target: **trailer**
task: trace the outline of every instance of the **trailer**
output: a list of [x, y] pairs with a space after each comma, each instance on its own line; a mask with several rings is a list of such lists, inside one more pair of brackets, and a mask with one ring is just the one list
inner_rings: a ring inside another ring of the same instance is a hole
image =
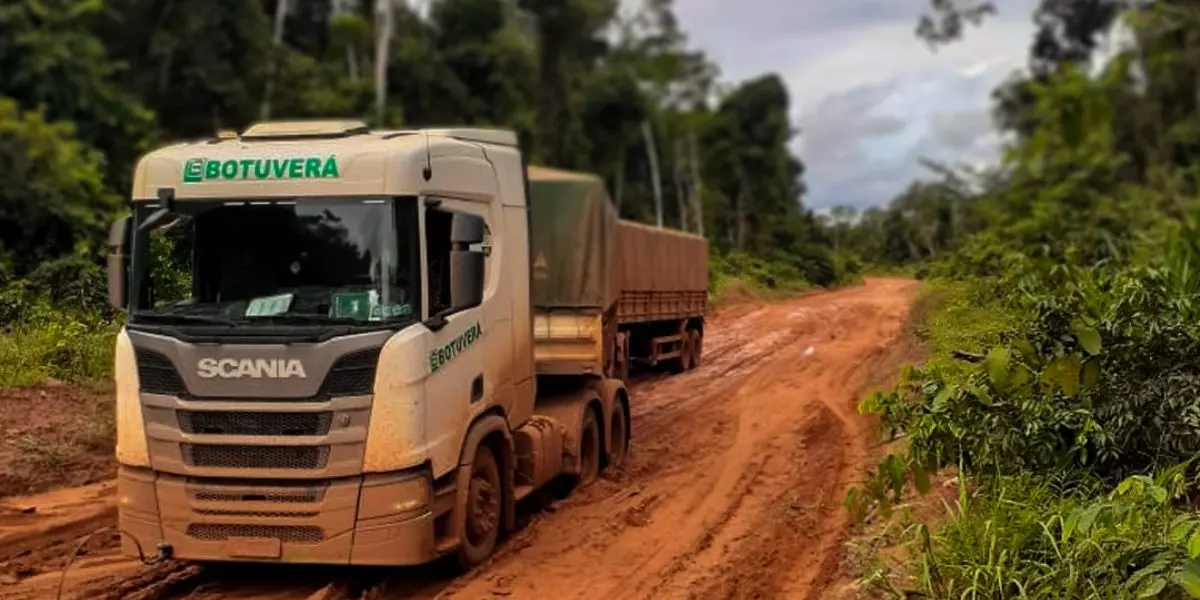
[[[619, 221], [601, 181], [594, 176], [526, 167], [513, 131], [465, 128], [372, 131], [357, 121], [267, 122], [237, 133], [159, 148], [138, 161], [132, 192], [132, 214], [112, 223], [108, 269], [109, 301], [129, 315], [114, 344], [119, 522], [127, 555], [151, 550], [185, 560], [361, 565], [418, 565], [451, 554], [466, 568], [485, 560], [515, 523], [515, 502], [554, 481], [582, 484], [625, 461], [630, 439], [628, 366], [633, 358], [685, 370], [699, 360], [704, 323], [707, 248], [702, 239]], [[160, 244], [174, 245], [171, 255], [191, 257], [184, 273], [163, 262]]]
[[678, 372], [689, 370], [700, 362], [703, 343], [703, 329], [708, 297], [708, 243], [700, 236], [619, 219], [602, 180], [596, 175], [534, 166], [529, 168], [534, 325], [539, 373], [599, 373], [627, 381], [632, 361], [654, 366], [666, 363]]

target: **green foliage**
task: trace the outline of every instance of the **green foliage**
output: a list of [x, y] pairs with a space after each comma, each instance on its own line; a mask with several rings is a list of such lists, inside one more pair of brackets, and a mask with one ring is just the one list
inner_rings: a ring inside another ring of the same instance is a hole
[[43, 261], [82, 249], [96, 248], [104, 235], [108, 217], [121, 205], [118, 197], [105, 189], [101, 170], [103, 163], [100, 154], [75, 140], [75, 128], [68, 123], [48, 122], [40, 112], [22, 112], [13, 100], [0, 96], [0, 170], [6, 175], [0, 182], [0, 257], [5, 257], [14, 276], [23, 276]]
[[875, 572], [867, 582], [897, 598], [912, 597], [914, 591], [932, 598], [1009, 598], [1052, 599], [1065, 598], [1112, 599], [1200, 597], [1200, 560], [1200, 517], [1174, 507], [1190, 485], [1178, 468], [1155, 478], [1135, 476], [1125, 480], [1110, 493], [1091, 499], [1096, 486], [1042, 481], [1027, 477], [992, 479], [987, 493], [975, 495], [961, 489], [946, 526], [933, 533], [924, 525], [911, 526], [902, 537], [914, 558], [910, 577], [889, 577], [885, 571]]

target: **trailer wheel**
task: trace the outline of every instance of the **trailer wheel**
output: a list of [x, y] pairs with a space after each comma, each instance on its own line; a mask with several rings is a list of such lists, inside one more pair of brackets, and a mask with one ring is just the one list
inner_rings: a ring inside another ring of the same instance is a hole
[[693, 329], [689, 331], [688, 336], [690, 340], [691, 351], [692, 359], [691, 357], [692, 369], [700, 366], [702, 358], [703, 340], [702, 333], [697, 329]]
[[680, 342], [680, 356], [673, 361], [674, 371], [681, 373], [689, 370], [693, 368], [693, 359], [692, 338], [686, 330], [681, 337]]
[[629, 436], [625, 404], [618, 399], [614, 405], [610, 428], [610, 445], [608, 465], [610, 469], [620, 468], [626, 460], [630, 437]]
[[614, 350], [614, 354], [613, 377], [622, 381], [628, 381], [630, 369], [629, 335], [625, 331], [616, 335], [616, 342]]
[[499, 467], [491, 450], [486, 444], [480, 444], [472, 464], [466, 503], [462, 511], [462, 517], [465, 521], [461, 530], [463, 534], [458, 550], [458, 562], [465, 569], [469, 569], [487, 559], [495, 548], [501, 527], [503, 491]]

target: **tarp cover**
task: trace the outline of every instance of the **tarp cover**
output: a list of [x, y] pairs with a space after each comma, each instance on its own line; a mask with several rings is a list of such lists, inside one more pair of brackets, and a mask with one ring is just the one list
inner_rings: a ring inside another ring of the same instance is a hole
[[532, 264], [532, 304], [539, 308], [579, 308], [590, 307], [606, 309], [616, 300], [616, 292], [611, 286], [611, 260], [613, 231], [617, 217], [601, 179], [592, 175], [531, 166], [527, 169], [530, 191], [530, 236]]
[[615, 229], [612, 274], [613, 284], [617, 290], [631, 292], [659, 292], [706, 291], [708, 287], [708, 244], [705, 238], [675, 230], [661, 228], [625, 220], [620, 220]]
[[601, 179], [594, 175], [530, 166], [528, 172], [530, 191], [532, 276], [533, 280], [532, 300], [535, 307], [593, 307], [607, 309], [622, 291], [639, 292], [704, 291], [708, 289], [708, 243], [703, 237], [619, 219]]

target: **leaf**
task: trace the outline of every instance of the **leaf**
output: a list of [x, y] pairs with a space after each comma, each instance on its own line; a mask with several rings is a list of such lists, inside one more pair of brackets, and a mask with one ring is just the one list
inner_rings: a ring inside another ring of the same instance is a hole
[[1160, 577], [1149, 580], [1141, 586], [1137, 598], [1148, 598], [1157, 597], [1166, 586], [1167, 580]]
[[1194, 560], [1190, 560], [1185, 567], [1176, 574], [1175, 581], [1193, 598], [1200, 599], [1200, 565]]
[[930, 479], [927, 472], [918, 460], [912, 460], [910, 467], [912, 474], [914, 485], [920, 494], [927, 494], [931, 488]]
[[1089, 507], [1082, 512], [1077, 529], [1082, 535], [1087, 535], [1099, 513], [1103, 505], [1096, 504]]
[[1081, 347], [1090, 355], [1095, 355], [1099, 353], [1101, 349], [1101, 339], [1098, 331], [1081, 323], [1076, 323], [1073, 327], [1074, 332], [1079, 341]]
[[1028, 363], [1033, 364], [1040, 362], [1040, 358], [1032, 344], [1027, 340], [1021, 339], [1012, 343], [1013, 348], [1017, 350]]
[[1189, 558], [1194, 559], [1200, 557], [1200, 532], [1196, 532], [1189, 540], [1187, 546], [1188, 554]]
[[997, 389], [1003, 389], [1008, 381], [1008, 370], [1011, 357], [1009, 352], [1005, 347], [997, 346], [990, 351], [986, 358], [986, 366], [989, 377]]
[[1093, 357], [1083, 363], [1081, 374], [1081, 389], [1088, 390], [1095, 386], [1099, 380], [1101, 371], [1100, 366], [1100, 362], [1098, 358]]
[[1042, 375], [1044, 381], [1058, 387], [1066, 397], [1073, 397], [1078, 393], [1080, 372], [1080, 360], [1078, 355], [1068, 355], [1056, 358], [1047, 366]]
[[935, 412], [939, 412], [944, 409], [951, 396], [957, 391], [957, 387], [948, 385], [940, 390], [933, 400], [932, 409]]

